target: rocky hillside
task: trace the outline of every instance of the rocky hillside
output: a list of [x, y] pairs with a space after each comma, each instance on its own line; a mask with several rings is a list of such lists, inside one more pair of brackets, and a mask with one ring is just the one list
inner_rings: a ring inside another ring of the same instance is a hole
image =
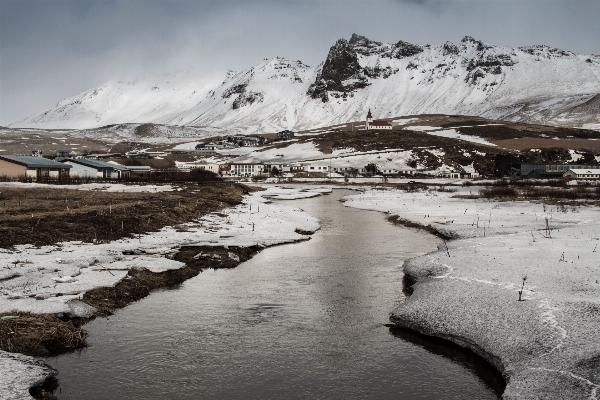
[[206, 77], [183, 75], [131, 82], [113, 81], [60, 102], [56, 107], [15, 123], [11, 127], [57, 128], [94, 128], [111, 124], [144, 123], [193, 126], [201, 129], [248, 133], [265, 133], [288, 129], [299, 130], [363, 120], [369, 107], [376, 118], [421, 114], [471, 115], [505, 120], [600, 129], [600, 56], [580, 55], [546, 46], [511, 48], [487, 44], [467, 36], [458, 44], [448, 42], [439, 46], [421, 46], [400, 41], [394, 44], [380, 43], [355, 34], [348, 40], [340, 39], [331, 48], [324, 62], [316, 67], [280, 58], [268, 59], [249, 70]]

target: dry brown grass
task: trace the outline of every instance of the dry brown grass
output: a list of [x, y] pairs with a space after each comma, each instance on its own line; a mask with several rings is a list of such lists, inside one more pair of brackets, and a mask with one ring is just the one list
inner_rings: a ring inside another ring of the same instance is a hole
[[516, 138], [493, 141], [498, 147], [511, 150], [521, 151], [531, 149], [553, 148], [560, 147], [570, 149], [583, 149], [595, 152], [600, 152], [600, 140], [578, 139], [553, 139], [545, 138], [525, 137], [523, 138]]
[[182, 190], [170, 192], [152, 193], [120, 193], [100, 191], [82, 191], [67, 189], [41, 188], [0, 188], [0, 247], [6, 248], [19, 244], [49, 245], [62, 241], [104, 242], [161, 229], [161, 227], [177, 225], [200, 217], [205, 214], [241, 203], [244, 190], [252, 190], [245, 186], [234, 184], [198, 185], [181, 185]]
[[81, 348], [87, 345], [86, 341], [87, 333], [84, 329], [80, 328], [78, 321], [60, 319], [53, 315], [46, 314], [40, 315], [24, 313], [0, 314], [0, 349], [11, 352], [15, 352], [33, 356], [45, 356], [63, 353]]

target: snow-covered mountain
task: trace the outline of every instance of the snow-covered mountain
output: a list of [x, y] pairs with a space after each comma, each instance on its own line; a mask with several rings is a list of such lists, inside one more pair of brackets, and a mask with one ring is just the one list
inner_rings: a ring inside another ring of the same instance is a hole
[[151, 123], [216, 128], [243, 133], [274, 132], [284, 129], [300, 130], [362, 120], [369, 107], [376, 118], [432, 113], [474, 115], [507, 120], [575, 126], [600, 126], [600, 56], [577, 54], [545, 46], [513, 48], [490, 45], [466, 36], [458, 45], [448, 42], [440, 46], [418, 46], [401, 41], [394, 44], [376, 42], [355, 34], [348, 40], [340, 39], [331, 48], [325, 61], [316, 67], [280, 58], [268, 59], [249, 70], [208, 77], [172, 76], [132, 82], [110, 82], [58, 103], [56, 107], [13, 124], [10, 127], [65, 128], [83, 129], [122, 123]]

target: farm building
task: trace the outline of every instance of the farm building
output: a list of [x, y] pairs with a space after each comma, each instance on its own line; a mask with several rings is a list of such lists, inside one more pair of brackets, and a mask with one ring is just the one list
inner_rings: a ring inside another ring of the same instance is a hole
[[582, 169], [578, 168], [574, 168], [570, 169], [564, 173], [563, 177], [567, 178], [584, 179], [600, 179], [600, 166], [596, 166], [596, 168]]
[[46, 158], [34, 156], [8, 155], [0, 155], [0, 176], [11, 178], [17, 178], [24, 177], [37, 180], [44, 179], [56, 179], [65, 177], [69, 177], [69, 171], [72, 167]]
[[116, 164], [108, 163], [96, 160], [82, 159], [66, 159], [61, 161], [63, 164], [72, 165], [72, 170], [71, 177], [89, 178], [98, 179], [122, 179], [130, 176], [130, 171], [128, 168]]

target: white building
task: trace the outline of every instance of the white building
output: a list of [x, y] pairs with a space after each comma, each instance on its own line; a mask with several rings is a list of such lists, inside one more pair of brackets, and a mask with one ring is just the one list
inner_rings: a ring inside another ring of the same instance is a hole
[[98, 179], [117, 179], [129, 176], [130, 170], [126, 167], [95, 160], [81, 159], [67, 159], [60, 161], [64, 164], [72, 166], [71, 172], [70, 173], [71, 177], [89, 178]]
[[587, 179], [600, 179], [600, 167], [598, 168], [582, 169], [572, 168], [565, 172], [563, 175], [564, 178]]
[[230, 163], [229, 175], [234, 176], [245, 177], [249, 177], [263, 175], [265, 166], [261, 163]]

